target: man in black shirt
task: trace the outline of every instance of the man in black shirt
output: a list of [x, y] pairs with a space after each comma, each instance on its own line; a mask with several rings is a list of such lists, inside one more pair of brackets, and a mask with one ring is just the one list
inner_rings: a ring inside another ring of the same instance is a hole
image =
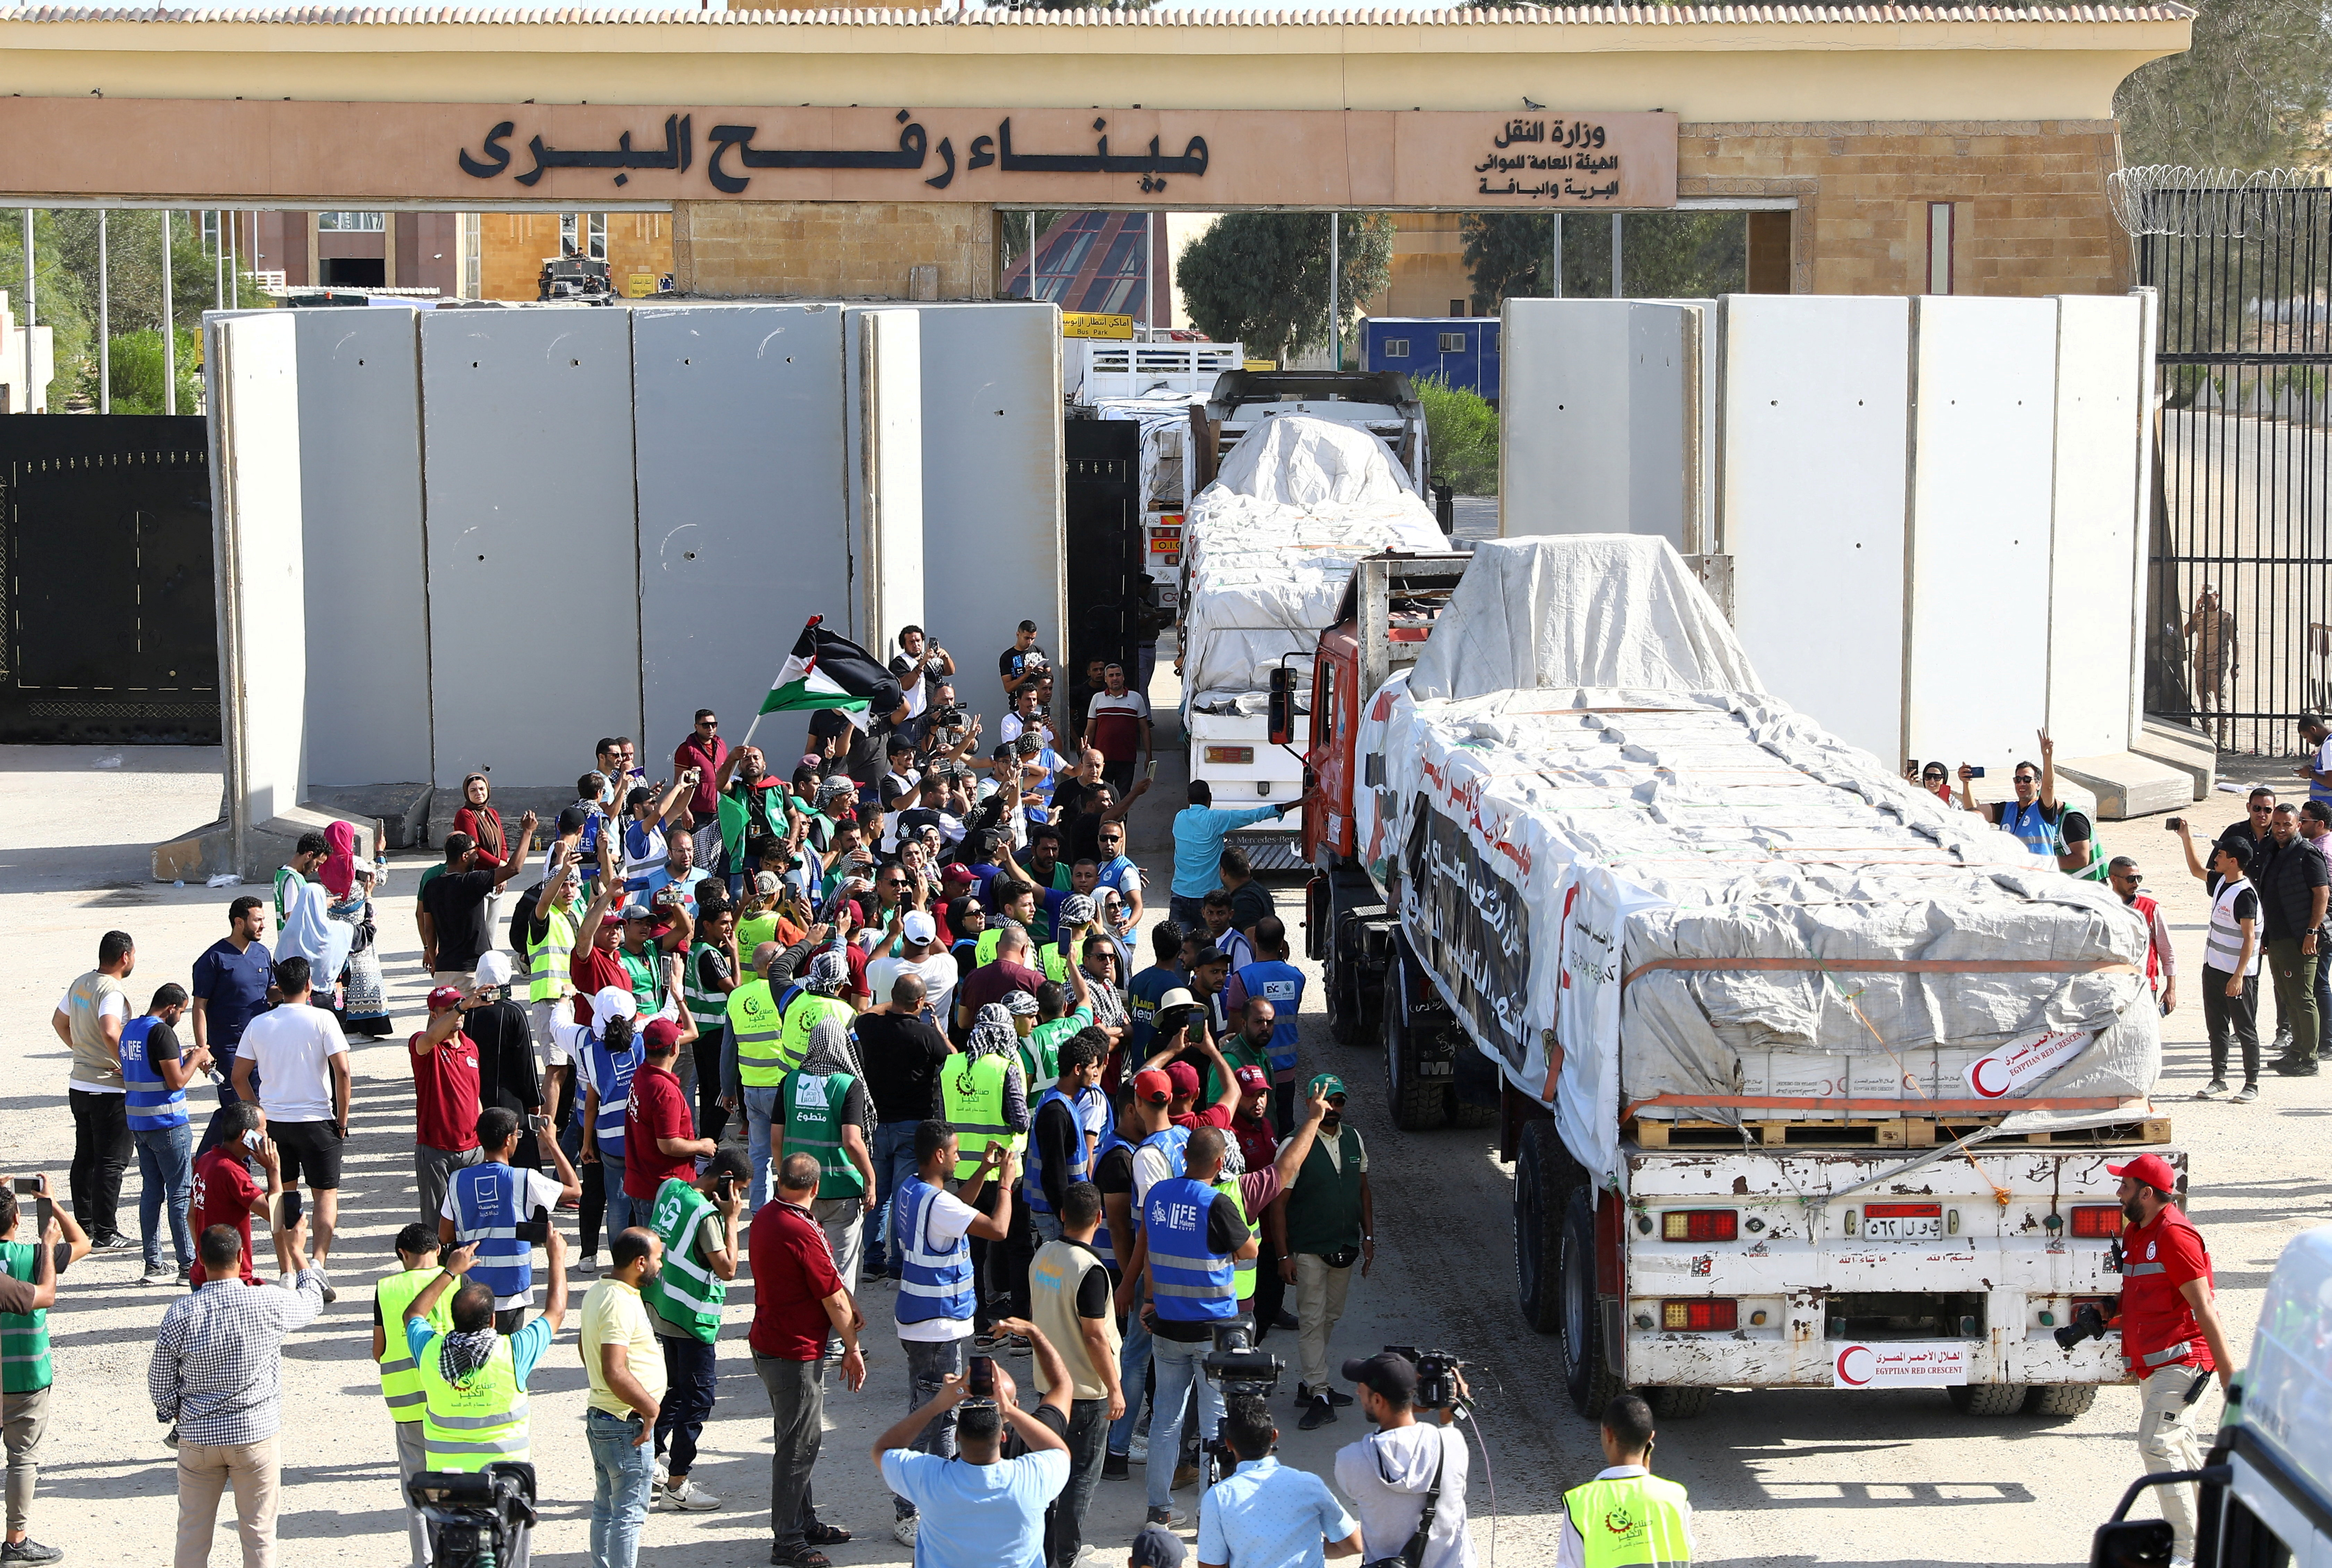
[[543, 1112], [543, 1095], [531, 1041], [531, 1020], [527, 1008], [509, 994], [513, 968], [508, 955], [498, 951], [483, 953], [473, 969], [473, 984], [491, 1000], [464, 1013], [462, 1028], [477, 1049], [480, 1110], [500, 1106], [520, 1117], [520, 1133], [510, 1163], [518, 1169], [541, 1170], [542, 1157], [531, 1119]]
[[999, 674], [1007, 698], [1014, 699], [1022, 688], [1037, 683], [1051, 673], [1048, 656], [1037, 641], [1037, 624], [1025, 619], [1018, 624], [1014, 645], [1001, 653], [999, 661]]
[[502, 864], [496, 868], [479, 868], [474, 842], [468, 834], [452, 833], [445, 839], [445, 868], [426, 887], [421, 897], [420, 923], [425, 965], [436, 984], [461, 987], [470, 983], [479, 957], [493, 945], [487, 920], [486, 900], [525, 868], [538, 819], [533, 811], [527, 811]]
[[915, 1173], [915, 1129], [922, 1122], [941, 1116], [941, 1072], [952, 1049], [946, 1037], [920, 1016], [926, 998], [923, 977], [911, 970], [902, 970], [884, 1003], [857, 1017], [855, 1030], [876, 1123], [871, 1155], [877, 1180], [878, 1208], [870, 1215], [865, 1249], [866, 1276], [886, 1274], [894, 1281], [900, 1279], [904, 1261], [903, 1243], [893, 1245], [886, 1258], [875, 1235], [875, 1223], [888, 1209], [898, 1185]]
[[1047, 1095], [1037, 1104], [1032, 1120], [1031, 1137], [1036, 1157], [1029, 1162], [1042, 1191], [1046, 1211], [1031, 1215], [1031, 1228], [1040, 1243], [1057, 1240], [1063, 1233], [1064, 1200], [1067, 1189], [1080, 1180], [1074, 1168], [1090, 1163], [1090, 1145], [1075, 1101], [1083, 1092], [1099, 1085], [1105, 1054], [1083, 1032], [1072, 1036], [1059, 1047], [1057, 1088], [1062, 1099]]
[[2270, 1066], [2283, 1076], [2305, 1076], [2317, 1075], [2320, 1026], [2315, 992], [2315, 976], [2332, 882], [2323, 857], [2298, 837], [2296, 808], [2279, 804], [2270, 816], [2271, 850], [2253, 869], [2252, 882], [2260, 895], [2267, 961], [2280, 1014], [2289, 1031], [2289, 1045]]

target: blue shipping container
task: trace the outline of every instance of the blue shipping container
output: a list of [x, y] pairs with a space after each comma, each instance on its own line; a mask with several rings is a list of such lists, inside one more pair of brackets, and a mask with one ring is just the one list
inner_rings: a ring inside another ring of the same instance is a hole
[[1472, 390], [1495, 405], [1500, 397], [1500, 320], [1494, 317], [1448, 317], [1441, 318], [1367, 318], [1362, 322], [1363, 369], [1405, 373], [1414, 380], [1438, 377], [1453, 387]]

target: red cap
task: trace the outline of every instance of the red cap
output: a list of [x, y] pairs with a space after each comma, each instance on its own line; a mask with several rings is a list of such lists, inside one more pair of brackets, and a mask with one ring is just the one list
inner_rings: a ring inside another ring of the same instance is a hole
[[943, 886], [970, 888], [975, 880], [970, 870], [959, 863], [951, 863], [942, 869], [941, 877]]
[[2177, 1176], [2170, 1163], [2159, 1154], [2146, 1153], [2122, 1165], [2107, 1165], [2107, 1173], [2119, 1177], [2126, 1176], [2165, 1192], [2174, 1192], [2177, 1186]]
[[1250, 1092], [1261, 1091], [1269, 1088], [1269, 1079], [1262, 1067], [1250, 1064], [1238, 1066], [1234, 1072], [1235, 1080], [1242, 1089]]
[[646, 1025], [642, 1036], [645, 1047], [653, 1053], [661, 1054], [674, 1047], [678, 1044], [679, 1035], [677, 1022], [668, 1018], [657, 1018]]
[[1138, 1101], [1153, 1104], [1170, 1104], [1174, 1093], [1172, 1081], [1167, 1073], [1155, 1069], [1145, 1069], [1134, 1074], [1133, 1089]]
[[1194, 1096], [1199, 1092], [1200, 1079], [1197, 1069], [1187, 1062], [1174, 1061], [1165, 1070], [1176, 1095]]
[[457, 1008], [462, 999], [462, 993], [458, 988], [448, 986], [440, 986], [430, 990], [427, 995], [426, 1005], [429, 1011], [433, 1012]]

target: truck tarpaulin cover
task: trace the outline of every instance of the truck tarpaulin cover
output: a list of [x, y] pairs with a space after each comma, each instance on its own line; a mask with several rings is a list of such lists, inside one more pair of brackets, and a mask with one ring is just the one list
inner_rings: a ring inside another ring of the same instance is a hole
[[1438, 551], [1448, 544], [1430, 512], [1407, 486], [1390, 447], [1379, 437], [1356, 426], [1302, 416], [1283, 416], [1254, 428], [1222, 461], [1217, 479], [1192, 502], [1185, 522], [1184, 686], [1187, 708], [1262, 689], [1285, 655], [1312, 653], [1319, 632], [1333, 623], [1356, 560], [1384, 550]]
[[1470, 1034], [1519, 1087], [1554, 1106], [1563, 1141], [1585, 1164], [1617, 1180], [1621, 1114], [1721, 1121], [1968, 1114], [1971, 1103], [2068, 1102], [2013, 1112], [2009, 1129], [2078, 1126], [2141, 1115], [2159, 1065], [2158, 1018], [2143, 972], [2146, 928], [2108, 889], [2067, 877], [1980, 817], [1951, 808], [1766, 694], [1719, 613], [1663, 540], [1578, 536], [1483, 542], [1413, 669], [1391, 680], [1365, 706], [1358, 753], [1381, 759], [1381, 780], [1354, 800], [1362, 855], [1397, 904], [1407, 936]]

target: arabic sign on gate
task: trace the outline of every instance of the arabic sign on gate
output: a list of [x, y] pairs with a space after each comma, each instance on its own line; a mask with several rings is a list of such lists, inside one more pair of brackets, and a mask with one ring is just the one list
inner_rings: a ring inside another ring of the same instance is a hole
[[119, 147], [137, 145], [136, 194], [200, 202], [444, 201], [495, 209], [592, 202], [616, 206], [702, 200], [970, 202], [1139, 208], [1333, 207], [1352, 209], [1659, 208], [1676, 204], [1677, 116], [1668, 112], [1358, 110], [741, 107], [598, 104], [429, 104], [0, 98], [0, 136], [50, 196], [125, 195]]

